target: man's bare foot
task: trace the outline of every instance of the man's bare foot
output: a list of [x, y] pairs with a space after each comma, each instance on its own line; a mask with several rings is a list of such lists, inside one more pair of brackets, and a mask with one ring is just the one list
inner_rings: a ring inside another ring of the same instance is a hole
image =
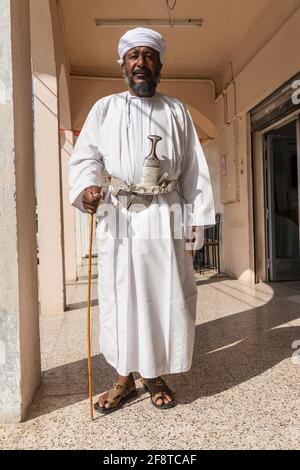
[[159, 408], [168, 408], [172, 407], [176, 405], [175, 396], [172, 390], [168, 387], [166, 383], [161, 377], [158, 377], [153, 379], [148, 379], [142, 378], [142, 382], [146, 390], [150, 393], [152, 402], [155, 407]]
[[127, 396], [132, 394], [132, 392], [136, 391], [135, 382], [132, 374], [129, 374], [129, 376], [124, 376], [118, 375], [117, 380], [111, 389], [101, 394], [98, 399], [98, 404], [101, 409], [105, 408], [106, 409], [117, 406], [121, 400], [125, 400]]

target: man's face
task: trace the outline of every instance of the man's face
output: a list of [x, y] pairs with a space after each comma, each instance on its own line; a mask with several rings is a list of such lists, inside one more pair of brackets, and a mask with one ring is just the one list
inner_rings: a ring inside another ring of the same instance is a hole
[[155, 93], [156, 87], [160, 79], [160, 71], [162, 66], [159, 59], [158, 51], [146, 46], [132, 48], [127, 52], [124, 58], [124, 63], [122, 66], [124, 75], [127, 83], [132, 91], [138, 96], [151, 96]]

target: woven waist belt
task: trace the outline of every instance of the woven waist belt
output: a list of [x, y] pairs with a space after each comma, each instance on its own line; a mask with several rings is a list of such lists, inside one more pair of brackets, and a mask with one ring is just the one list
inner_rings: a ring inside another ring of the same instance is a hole
[[125, 183], [124, 181], [116, 177], [111, 176], [111, 183], [112, 189], [112, 195], [117, 198], [122, 205], [128, 210], [131, 211], [138, 212], [150, 206], [154, 199], [155, 195], [160, 194], [168, 193], [174, 191], [178, 191], [178, 180], [164, 181], [150, 188], [147, 188], [141, 185], [134, 185]]

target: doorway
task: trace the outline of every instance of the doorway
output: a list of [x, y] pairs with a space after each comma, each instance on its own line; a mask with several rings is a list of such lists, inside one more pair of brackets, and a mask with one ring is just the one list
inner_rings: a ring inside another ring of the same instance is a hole
[[300, 280], [299, 221], [299, 196], [300, 186], [299, 182], [300, 168], [300, 121], [298, 116], [289, 122], [264, 134], [265, 183], [265, 212], [267, 271], [268, 269], [268, 281]]

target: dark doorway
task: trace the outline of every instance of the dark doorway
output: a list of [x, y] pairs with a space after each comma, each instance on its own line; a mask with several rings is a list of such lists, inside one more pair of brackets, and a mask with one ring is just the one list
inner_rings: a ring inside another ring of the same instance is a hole
[[299, 172], [300, 166], [299, 117], [287, 124], [272, 130], [265, 134], [265, 157], [266, 217], [268, 272], [269, 281], [300, 280], [299, 225]]

